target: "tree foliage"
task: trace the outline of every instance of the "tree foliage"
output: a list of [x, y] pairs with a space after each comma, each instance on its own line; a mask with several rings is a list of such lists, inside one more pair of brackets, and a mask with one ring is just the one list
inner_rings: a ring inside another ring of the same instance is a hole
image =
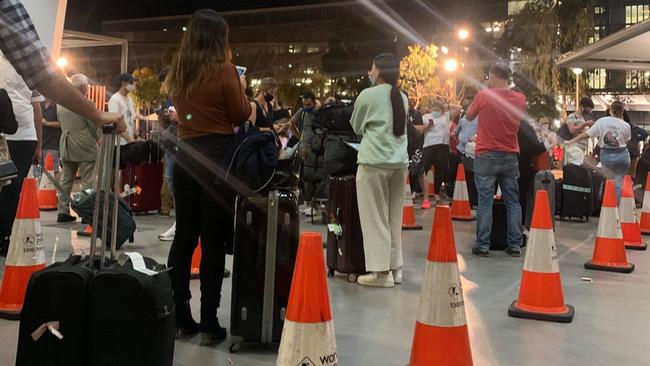
[[401, 75], [400, 87], [406, 92], [409, 97], [415, 99], [416, 105], [426, 107], [430, 106], [434, 101], [442, 99], [448, 101], [456, 99], [453, 95], [453, 79], [440, 77], [440, 69], [438, 61], [438, 47], [432, 44], [425, 47], [416, 44], [408, 47], [408, 55], [404, 57], [401, 61], [400, 71]]
[[161, 83], [157, 74], [154, 70], [147, 67], [143, 67], [133, 72], [133, 75], [137, 80], [135, 84], [136, 88], [131, 94], [138, 109], [144, 110], [148, 113], [165, 99], [161, 92]]
[[[558, 95], [575, 94], [575, 77], [571, 70], [557, 68], [556, 60], [564, 53], [582, 48], [589, 43], [589, 38], [594, 36], [593, 8], [588, 0], [532, 0], [517, 14], [510, 19], [507, 32], [501, 40], [498, 48], [505, 54], [514, 53], [518, 62], [516, 84], [524, 91], [529, 101], [529, 113], [535, 117], [542, 115], [555, 117], [558, 113], [554, 105]], [[587, 83], [583, 82], [581, 88], [585, 91]]]

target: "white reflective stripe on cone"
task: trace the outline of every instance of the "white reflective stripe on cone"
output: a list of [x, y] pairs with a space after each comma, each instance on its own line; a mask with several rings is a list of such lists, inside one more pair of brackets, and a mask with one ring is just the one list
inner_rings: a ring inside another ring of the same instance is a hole
[[453, 200], [458, 201], [469, 201], [469, 198], [466, 185], [464, 181], [457, 181], [454, 190]]
[[42, 231], [40, 221], [35, 219], [16, 219], [12, 229], [11, 240], [5, 265], [20, 266], [31, 266], [45, 263], [45, 256]]
[[463, 293], [460, 281], [460, 276], [457, 262], [444, 263], [427, 261], [427, 264], [423, 281], [417, 318], [417, 321], [425, 325], [444, 327], [456, 327], [466, 325]]
[[334, 366], [338, 363], [336, 351], [336, 345], [334, 327], [332, 321], [317, 323], [299, 323], [285, 319], [284, 324], [281, 341], [278, 353], [277, 366], [317, 365]]
[[644, 194], [642, 210], [642, 212], [650, 213], [650, 191], [646, 191]]
[[610, 207], [602, 207], [600, 215], [598, 227], [597, 236], [603, 238], [607, 238], [622, 239], [622, 234], [618, 216], [618, 209]]
[[[53, 184], [43, 173], [43, 175], [40, 180], [39, 189], [40, 190], [53, 190], [55, 189]], [[50, 172], [51, 175], [54, 176], [53, 172]]]
[[544, 229], [531, 228], [530, 235], [528, 241], [529, 245], [526, 251], [524, 265], [523, 269], [529, 272], [544, 273], [559, 273], [559, 268], [558, 257], [554, 233], [552, 230]]
[[621, 198], [619, 211], [621, 223], [636, 223], [637, 221], [635, 205], [635, 202], [634, 198], [629, 198], [625, 197]]

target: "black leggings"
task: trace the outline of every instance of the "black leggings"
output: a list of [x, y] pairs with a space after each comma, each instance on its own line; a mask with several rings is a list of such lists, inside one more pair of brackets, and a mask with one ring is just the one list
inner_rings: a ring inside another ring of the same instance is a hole
[[176, 208], [176, 234], [169, 253], [168, 266], [172, 268], [170, 273], [174, 292], [174, 299], [178, 308], [192, 298], [189, 287], [191, 260], [200, 236], [202, 252], [200, 267], [201, 317], [201, 324], [212, 324], [216, 318], [216, 312], [220, 305], [225, 261], [226, 247], [232, 245], [233, 231], [234, 195], [222, 181], [218, 186], [215, 182], [217, 176], [223, 174], [221, 160], [232, 139], [230, 136], [210, 135], [180, 142], [173, 173], [174, 193]]
[[0, 240], [11, 235], [13, 225], [24, 178], [29, 174], [29, 170], [32, 164], [34, 155], [36, 148], [36, 141], [7, 141], [10, 156], [17, 168], [17, 178], [11, 180], [10, 184], [2, 188], [0, 192]]
[[423, 167], [425, 176], [432, 166], [435, 166], [434, 179], [434, 188], [436, 193], [439, 193], [442, 184], [446, 178], [449, 162], [449, 145], [443, 144], [431, 145], [433, 146], [424, 147], [423, 152]]

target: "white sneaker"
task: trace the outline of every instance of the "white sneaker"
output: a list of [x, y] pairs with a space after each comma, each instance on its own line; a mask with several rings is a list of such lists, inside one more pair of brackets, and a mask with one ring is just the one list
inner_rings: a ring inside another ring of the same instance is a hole
[[176, 226], [176, 224], [175, 221], [171, 228], [169, 228], [166, 232], [161, 234], [158, 236], [159, 240], [164, 241], [173, 241], [175, 236]]
[[385, 274], [380, 272], [373, 272], [366, 275], [359, 276], [357, 281], [360, 285], [367, 286], [376, 287], [391, 288], [395, 286], [395, 283], [392, 272], [389, 272]]
[[403, 271], [401, 267], [392, 271], [394, 279], [394, 283], [398, 285], [403, 283]]

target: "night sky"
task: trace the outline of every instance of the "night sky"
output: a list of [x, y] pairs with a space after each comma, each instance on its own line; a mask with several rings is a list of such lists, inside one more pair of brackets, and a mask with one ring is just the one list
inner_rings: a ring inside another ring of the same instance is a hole
[[265, 1], [255, 0], [68, 0], [68, 6], [65, 29], [85, 31], [98, 31], [102, 21], [107, 20], [189, 14], [200, 8], [212, 8], [219, 11], [274, 7], [329, 2], [328, 0], [269, 0]]

